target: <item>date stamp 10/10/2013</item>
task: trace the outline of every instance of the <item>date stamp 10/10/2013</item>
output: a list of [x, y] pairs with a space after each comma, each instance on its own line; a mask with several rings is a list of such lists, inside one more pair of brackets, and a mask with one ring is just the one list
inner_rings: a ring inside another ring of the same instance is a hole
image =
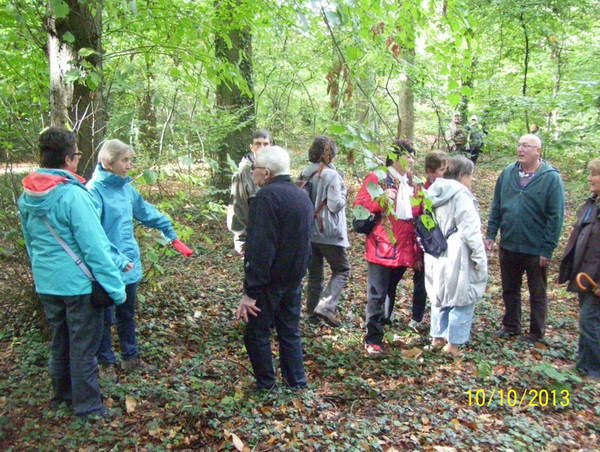
[[543, 389], [539, 390], [533, 389], [518, 390], [512, 389], [508, 390], [498, 389], [493, 389], [492, 392], [481, 389], [467, 391], [469, 402], [469, 406], [489, 407], [494, 399], [499, 406], [522, 407], [530, 406], [533, 407], [544, 407], [548, 406], [561, 407], [568, 407], [570, 403], [570, 394], [568, 390], [549, 390]]

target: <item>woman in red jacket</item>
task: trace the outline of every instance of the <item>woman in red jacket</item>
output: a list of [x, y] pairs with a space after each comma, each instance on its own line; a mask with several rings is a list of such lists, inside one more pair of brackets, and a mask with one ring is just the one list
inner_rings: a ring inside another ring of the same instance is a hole
[[[410, 172], [414, 164], [414, 148], [410, 140], [399, 140], [394, 143], [386, 161], [385, 177], [380, 180], [376, 170], [367, 176], [357, 196], [354, 205], [360, 205], [374, 214], [381, 214], [379, 221], [372, 232], [367, 236], [365, 256], [368, 266], [365, 349], [370, 354], [381, 354], [385, 323], [389, 322], [398, 284], [407, 268], [414, 266], [418, 270], [422, 269], [422, 254], [417, 244], [413, 223], [413, 218], [420, 206], [413, 208], [410, 201], [413, 191], [410, 181]], [[373, 198], [369, 190], [370, 185], [371, 192], [378, 191], [379, 195]]]

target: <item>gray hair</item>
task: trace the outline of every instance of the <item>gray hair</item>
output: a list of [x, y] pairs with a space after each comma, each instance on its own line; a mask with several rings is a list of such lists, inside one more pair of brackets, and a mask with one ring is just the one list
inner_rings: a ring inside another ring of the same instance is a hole
[[256, 164], [260, 166], [267, 168], [273, 176], [286, 175], [290, 175], [290, 158], [288, 152], [284, 149], [278, 146], [271, 146], [260, 149], [257, 155]]
[[542, 148], [542, 142], [540, 138], [537, 135], [533, 134], [527, 134], [523, 136], [522, 136], [520, 140], [518, 141], [520, 141], [525, 138], [525, 139], [529, 140], [533, 140], [537, 143], [538, 147], [538, 148]]
[[112, 164], [121, 158], [125, 154], [129, 153], [133, 157], [135, 153], [132, 147], [124, 143], [117, 139], [112, 139], [106, 141], [103, 145], [98, 154], [98, 163], [103, 164], [107, 162], [110, 164]]
[[444, 174], [444, 178], [447, 179], [459, 180], [461, 175], [472, 175], [475, 167], [474, 163], [470, 160], [464, 156], [459, 155], [451, 158], [449, 164], [448, 168]]

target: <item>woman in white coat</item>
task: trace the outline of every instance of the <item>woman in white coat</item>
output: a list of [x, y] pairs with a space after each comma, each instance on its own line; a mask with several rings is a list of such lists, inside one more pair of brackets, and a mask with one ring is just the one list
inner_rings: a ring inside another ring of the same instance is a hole
[[441, 229], [445, 235], [457, 228], [447, 239], [448, 249], [438, 258], [425, 254], [425, 267], [426, 289], [432, 304], [431, 313], [431, 326], [432, 346], [437, 347], [444, 347], [444, 351], [454, 356], [459, 355], [459, 345], [465, 344], [469, 339], [475, 304], [483, 295], [487, 282], [487, 260], [481, 230], [481, 221], [476, 206], [476, 201], [470, 189], [473, 180], [474, 164], [464, 156], [455, 156], [451, 160], [443, 179], [438, 178], [427, 191], [433, 203], [433, 208]]

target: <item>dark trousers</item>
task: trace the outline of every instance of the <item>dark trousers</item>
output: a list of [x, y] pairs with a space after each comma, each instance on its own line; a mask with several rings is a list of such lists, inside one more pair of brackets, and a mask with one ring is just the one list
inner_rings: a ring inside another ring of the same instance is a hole
[[366, 344], [381, 345], [383, 341], [384, 329], [384, 324], [389, 323], [394, 306], [397, 286], [402, 277], [406, 271], [406, 267], [390, 268], [368, 262], [367, 298], [366, 317], [366, 336], [365, 340]]
[[420, 323], [423, 319], [426, 308], [426, 304], [427, 296], [425, 285], [425, 275], [424, 271], [414, 270], [413, 279], [413, 287], [412, 314], [412, 319]]
[[597, 297], [590, 293], [579, 293], [580, 312], [579, 319], [580, 330], [579, 343], [579, 350], [577, 366], [591, 376], [596, 377], [600, 377], [600, 298]]
[[294, 388], [302, 388], [306, 386], [306, 378], [303, 365], [303, 357], [299, 329], [302, 294], [300, 285], [288, 289], [270, 288], [258, 297], [255, 305], [262, 310], [256, 317], [249, 315], [249, 321], [245, 329], [244, 342], [249, 356], [259, 389], [272, 388], [276, 382], [273, 364], [270, 338], [271, 332], [271, 326], [274, 322], [279, 343], [280, 364], [283, 381], [288, 386]]
[[505, 307], [505, 312], [502, 323], [505, 332], [521, 334], [521, 291], [523, 274], [526, 273], [530, 296], [530, 324], [529, 337], [534, 340], [542, 340], [545, 334], [548, 310], [547, 291], [547, 280], [548, 268], [539, 266], [539, 256], [509, 251], [500, 247], [499, 258], [501, 270], [502, 288], [502, 294]]
[[102, 414], [107, 410], [101, 400], [101, 395], [97, 377], [97, 363], [96, 356], [102, 331], [102, 321], [101, 310], [91, 306], [91, 295], [69, 296], [57, 296], [40, 294], [40, 298], [44, 307], [45, 315], [52, 331], [49, 366], [53, 389], [52, 403], [56, 406], [63, 402], [72, 403], [76, 416], [86, 416], [90, 414]]
[[123, 361], [131, 360], [139, 356], [139, 352], [136, 343], [136, 334], [134, 316], [135, 316], [136, 306], [137, 283], [126, 285], [126, 301], [120, 305], [108, 307], [103, 310], [103, 318], [104, 322], [102, 336], [97, 356], [99, 364], [116, 364], [116, 358], [112, 346], [111, 330], [116, 314], [116, 322], [121, 354]]

